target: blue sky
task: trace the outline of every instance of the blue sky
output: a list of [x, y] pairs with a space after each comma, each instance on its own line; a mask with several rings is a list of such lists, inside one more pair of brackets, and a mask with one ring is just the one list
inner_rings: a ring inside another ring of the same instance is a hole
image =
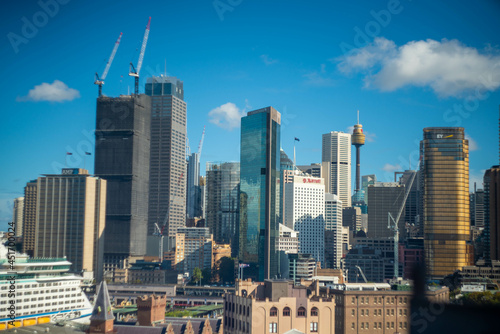
[[361, 174], [376, 174], [379, 180], [390, 181], [394, 169], [407, 169], [410, 155], [415, 166], [423, 127], [432, 126], [463, 126], [471, 140], [470, 167], [471, 180], [480, 180], [482, 171], [498, 163], [498, 113], [500, 101], [500, 38], [498, 28], [499, 3], [495, 1], [384, 1], [285, 1], [227, 0], [116, 2], [44, 0], [7, 4], [1, 13], [2, 100], [0, 190], [0, 231], [11, 218], [13, 198], [23, 195], [25, 183], [41, 174], [58, 172], [65, 163], [65, 151], [75, 153], [68, 160], [68, 167], [86, 167], [93, 173], [93, 156], [83, 157], [83, 152], [93, 150], [97, 88], [93, 83], [95, 72], [102, 73], [117, 37], [123, 32], [121, 43], [103, 87], [103, 94], [117, 96], [133, 90], [133, 78], [128, 76], [129, 62], [136, 63], [147, 20], [151, 16], [151, 30], [141, 73], [141, 92], [146, 77], [166, 72], [183, 80], [188, 108], [188, 134], [192, 151], [196, 151], [205, 124], [206, 132], [201, 161], [203, 170], [206, 161], [239, 161], [239, 117], [247, 111], [271, 105], [282, 113], [282, 148], [291, 155], [294, 137], [301, 138], [296, 147], [298, 165], [321, 161], [321, 134], [331, 131], [345, 131], [356, 122], [356, 111], [360, 110], [362, 124], [369, 139], [362, 149]]

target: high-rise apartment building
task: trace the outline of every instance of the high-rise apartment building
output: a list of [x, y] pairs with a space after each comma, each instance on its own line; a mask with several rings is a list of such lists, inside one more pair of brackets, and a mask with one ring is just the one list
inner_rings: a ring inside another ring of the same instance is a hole
[[246, 276], [253, 273], [256, 278], [261, 281], [278, 275], [279, 254], [277, 248], [279, 233], [280, 160], [280, 138], [281, 114], [271, 106], [250, 112], [241, 119], [240, 181], [240, 203], [239, 260], [252, 266], [246, 269]]
[[163, 222], [168, 212], [167, 224], [164, 231], [164, 235], [171, 240], [175, 237], [178, 228], [185, 226], [186, 218], [186, 183], [187, 175], [185, 154], [187, 132], [186, 123], [187, 119], [186, 104], [184, 97], [183, 82], [174, 77], [159, 76], [147, 79], [145, 94], [151, 96], [151, 145], [150, 162], [148, 235], [153, 234], [155, 227], [155, 223]]
[[406, 187], [398, 182], [376, 182], [375, 185], [368, 187], [368, 197], [370, 204], [368, 207], [368, 228], [367, 235], [369, 238], [394, 237], [394, 231], [388, 227], [389, 212], [392, 216], [394, 220], [397, 218], [398, 212], [402, 209], [401, 217], [398, 224], [400, 239], [404, 240], [406, 236], [405, 219], [405, 209], [403, 202]]
[[34, 257], [53, 258], [66, 257], [72, 264], [71, 271], [76, 272], [86, 271], [93, 272], [95, 278], [99, 280], [102, 276], [103, 246], [103, 236], [105, 225], [106, 195], [106, 181], [102, 179], [88, 175], [88, 170], [67, 168], [62, 170], [62, 174], [52, 175], [45, 175], [37, 179], [36, 186], [36, 221], [34, 231], [28, 225], [26, 231], [28, 235], [34, 235]]
[[351, 134], [341, 132], [333, 131], [322, 136], [322, 175], [325, 180], [326, 192], [337, 195], [342, 202], [344, 208], [351, 206]]
[[209, 228], [203, 227], [185, 227], [183, 228], [179, 228], [176, 236], [175, 259], [175, 269], [181, 272], [188, 272], [192, 275], [195, 268], [204, 269], [211, 268], [212, 264], [213, 241], [212, 234], [210, 234]]
[[149, 169], [151, 105], [151, 97], [144, 95], [133, 95], [114, 98], [106, 97], [97, 98], [95, 165], [94, 172], [96, 176], [107, 180], [106, 226], [104, 248], [104, 265], [106, 271], [118, 267], [123, 260], [130, 256], [143, 256], [146, 252], [146, 245], [148, 210]]
[[297, 175], [293, 177], [293, 182], [285, 184], [285, 194], [286, 198], [285, 207], [285, 225], [299, 232], [299, 253], [304, 254], [310, 254], [318, 262], [325, 263], [324, 255], [325, 253], [324, 243], [325, 223], [325, 187], [323, 179], [313, 177]]
[[420, 144], [421, 167], [424, 185], [423, 203], [424, 209], [424, 245], [427, 274], [431, 277], [443, 277], [456, 271], [469, 264], [470, 248], [468, 244], [470, 238], [469, 201], [469, 143], [465, 137], [463, 128], [449, 127], [432, 127], [423, 129], [423, 139]]
[[23, 252], [32, 257], [34, 256], [35, 246], [36, 219], [37, 205], [37, 179], [28, 182], [24, 189], [24, 197], [23, 220]]
[[13, 213], [13, 221], [15, 228], [15, 235], [20, 237], [23, 233], [23, 219], [24, 201], [24, 197], [19, 197], [14, 200]]
[[340, 261], [342, 257], [342, 203], [338, 198], [338, 196], [332, 194], [326, 193], [325, 196], [325, 241], [324, 245], [325, 253], [325, 264], [322, 266], [326, 268], [340, 269]]
[[240, 197], [239, 193], [240, 177], [240, 163], [236, 162], [226, 162], [218, 163], [208, 162], [206, 166], [206, 189], [207, 193], [206, 212], [206, 224], [210, 229], [213, 235], [215, 242], [222, 244], [231, 244], [232, 256], [236, 257], [238, 253], [239, 232], [239, 211]]

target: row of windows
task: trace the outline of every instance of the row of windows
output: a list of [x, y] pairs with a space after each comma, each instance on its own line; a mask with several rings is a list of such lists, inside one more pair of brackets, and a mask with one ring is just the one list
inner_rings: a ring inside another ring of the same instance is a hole
[[[361, 322], [359, 326], [361, 330], [362, 329], [370, 329], [370, 325], [369, 322]], [[382, 329], [382, 323], [380, 322], [374, 322], [373, 324], [373, 328], [376, 329]], [[408, 323], [406, 322], [399, 322], [399, 329], [407, 329]], [[394, 329], [395, 322], [387, 322], [386, 324], [386, 328], [389, 329]], [[355, 329], [355, 324], [354, 321], [351, 325], [351, 329]]]
[[[370, 302], [370, 297], [360, 297], [360, 304], [369, 304]], [[389, 304], [394, 304], [395, 301], [397, 301], [397, 297], [386, 297], [386, 303]], [[384, 297], [373, 297], [373, 303], [376, 304], [381, 304], [383, 303], [382, 298]], [[399, 303], [402, 304], [406, 304], [408, 301], [407, 297], [399, 297]], [[351, 300], [351, 304], [355, 304], [356, 302], [356, 297], [352, 297]]]

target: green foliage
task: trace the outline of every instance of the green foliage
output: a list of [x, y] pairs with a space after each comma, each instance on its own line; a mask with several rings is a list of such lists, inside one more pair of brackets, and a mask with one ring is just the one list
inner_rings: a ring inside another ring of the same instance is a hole
[[186, 310], [173, 310], [175, 311], [170, 311], [165, 313], [165, 316], [168, 317], [191, 317], [193, 314], [194, 313]]
[[469, 293], [464, 295], [463, 300], [464, 304], [469, 305], [489, 305], [487, 306], [493, 305], [500, 306], [500, 293], [496, 293], [494, 294], [489, 291], [484, 291], [486, 292], [475, 292]]
[[202, 270], [200, 268], [196, 267], [193, 271], [193, 282], [196, 283], [200, 282], [203, 277]]
[[207, 285], [211, 283], [212, 281], [212, 269], [210, 268], [206, 268], [202, 270], [202, 275], [201, 284], [203, 285]]
[[228, 257], [224, 257], [219, 260], [218, 268], [219, 266], [219, 278], [220, 282], [225, 282], [234, 283], [235, 279], [234, 271], [235, 259], [233, 258]]

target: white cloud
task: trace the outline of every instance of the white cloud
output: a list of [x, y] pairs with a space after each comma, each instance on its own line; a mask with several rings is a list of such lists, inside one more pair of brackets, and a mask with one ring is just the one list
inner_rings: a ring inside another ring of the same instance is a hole
[[[240, 126], [240, 121], [241, 117], [245, 116], [245, 112], [246, 108], [240, 111], [240, 110], [233, 102], [229, 102], [211, 110], [208, 114], [210, 122], [224, 129], [231, 130]], [[248, 106], [248, 102], [246, 99], [245, 102], [246, 106]]]
[[270, 58], [269, 55], [268, 55], [265, 54], [260, 56], [261, 60], [266, 64], [264, 65], [270, 65], [278, 63], [279, 61], [275, 59]]
[[393, 42], [382, 37], [374, 39], [374, 42], [363, 48], [355, 49], [347, 56], [334, 59], [338, 64], [338, 68], [342, 73], [361, 72], [365, 74], [365, 86], [377, 88], [383, 91], [393, 91], [406, 86], [430, 87], [437, 94], [442, 97], [453, 96], [457, 97], [468, 96], [478, 90], [482, 96], [485, 90], [494, 91], [500, 87], [500, 57], [497, 50], [489, 49], [480, 53], [477, 49], [466, 46], [457, 40], [446, 40], [437, 41], [429, 39], [409, 42], [399, 47]]
[[75, 89], [69, 88], [66, 84], [59, 80], [55, 80], [52, 84], [47, 83], [43, 83], [34, 87], [34, 88], [30, 90], [27, 96], [19, 97], [15, 100], [20, 101], [36, 101], [34, 102], [43, 101], [57, 102], [70, 101], [81, 96], [79, 91]]
[[466, 138], [469, 142], [469, 151], [475, 151], [479, 149], [479, 145], [477, 143], [469, 134], [465, 134], [465, 140]]
[[382, 169], [383, 171], [388, 172], [392, 172], [390, 173], [397, 171], [401, 171], [402, 169], [401, 165], [400, 164], [392, 165], [388, 163], [386, 163]]

